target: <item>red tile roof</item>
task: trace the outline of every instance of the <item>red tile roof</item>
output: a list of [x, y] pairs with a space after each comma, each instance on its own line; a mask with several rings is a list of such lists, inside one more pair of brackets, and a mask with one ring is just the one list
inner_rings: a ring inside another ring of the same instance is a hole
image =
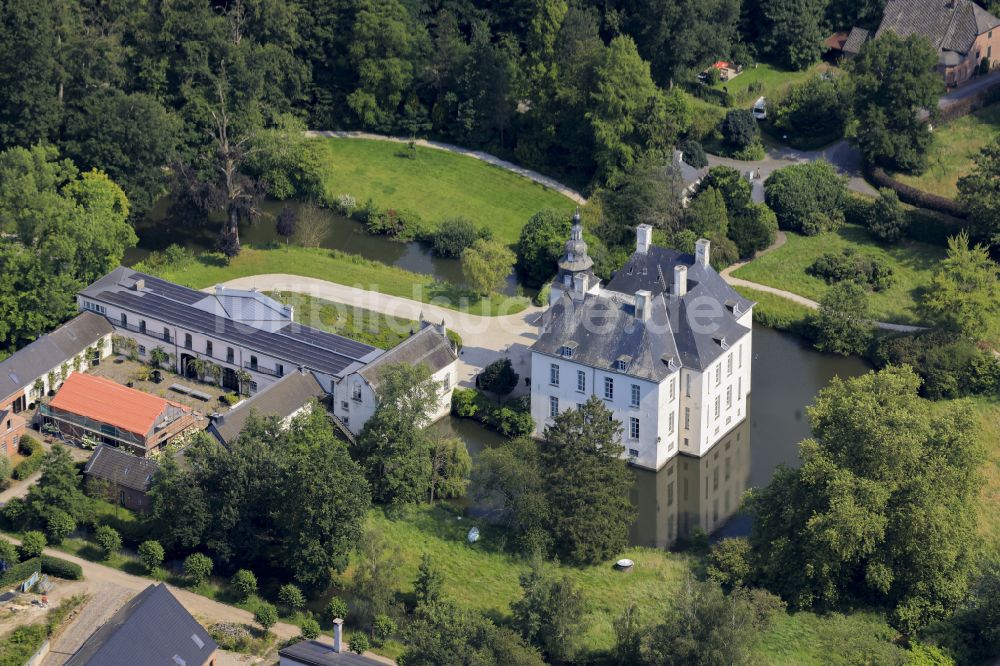
[[159, 397], [126, 387], [115, 382], [98, 376], [74, 372], [68, 377], [50, 403], [50, 407], [93, 419], [143, 437], [148, 435], [159, 417], [168, 407], [173, 406], [188, 411], [185, 407]]

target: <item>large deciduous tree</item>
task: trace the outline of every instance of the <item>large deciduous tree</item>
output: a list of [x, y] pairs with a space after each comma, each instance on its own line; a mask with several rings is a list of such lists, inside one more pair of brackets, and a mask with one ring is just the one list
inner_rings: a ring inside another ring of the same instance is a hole
[[819, 59], [823, 52], [823, 40], [827, 34], [824, 32], [823, 15], [826, 2], [822, 0], [760, 0], [759, 5], [762, 15], [763, 32], [761, 39], [764, 49], [788, 68], [798, 70], [805, 69]]
[[1000, 245], [1000, 139], [996, 139], [981, 149], [980, 153], [974, 157], [975, 166], [969, 174], [960, 178], [957, 184], [959, 195], [958, 199], [965, 209], [977, 235], [995, 245]]
[[978, 341], [988, 337], [995, 326], [995, 319], [1000, 310], [1000, 267], [990, 258], [987, 248], [980, 245], [970, 246], [968, 236], [964, 232], [949, 239], [947, 255], [932, 278], [931, 283], [921, 298], [921, 307], [930, 319], [939, 325], [972, 341]]
[[930, 411], [929, 404], [917, 396], [920, 380], [909, 368], [890, 368], [845, 381], [836, 377], [808, 410], [814, 437], [800, 443], [801, 468], [780, 468], [771, 483], [753, 494], [749, 505], [756, 515], [751, 541], [757, 580], [798, 608], [831, 608], [844, 601], [859, 600], [882, 603], [892, 610], [893, 623], [907, 634], [952, 611], [964, 598], [973, 567], [976, 548], [975, 504], [979, 486], [978, 469], [982, 454], [976, 444], [969, 414], [960, 407]]
[[845, 281], [833, 285], [821, 298], [819, 310], [812, 322], [816, 337], [815, 347], [821, 351], [843, 355], [864, 354], [868, 349], [874, 330], [871, 320], [871, 311], [867, 289], [854, 281]]
[[502, 241], [484, 239], [480, 238], [462, 252], [461, 257], [463, 275], [474, 292], [480, 295], [485, 296], [501, 291], [516, 262], [516, 255]]

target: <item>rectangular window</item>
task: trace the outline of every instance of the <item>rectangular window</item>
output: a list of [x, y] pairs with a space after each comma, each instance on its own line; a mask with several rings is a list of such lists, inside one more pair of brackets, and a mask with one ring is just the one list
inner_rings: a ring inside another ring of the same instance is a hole
[[714, 403], [714, 417], [717, 419], [720, 413], [720, 396], [716, 396]]
[[141, 320], [139, 326], [139, 332], [143, 334], [147, 333], [146, 332], [146, 324], [145, 320]]
[[728, 409], [732, 407], [732, 386], [728, 386], [726, 396], [727, 397], [726, 404], [726, 408]]
[[733, 361], [732, 354], [728, 354], [730, 355], [727, 358], [727, 376], [731, 376], [731, 375], [733, 371]]
[[276, 364], [275, 367], [276, 374], [280, 377], [284, 375], [283, 366], [283, 364]]
[[743, 362], [742, 349], [742, 345], [739, 345], [737, 349], [737, 353], [739, 358], [738, 365], [739, 368], [742, 368]]
[[362, 401], [362, 388], [360, 383], [354, 385], [352, 389], [352, 399], [358, 402]]
[[738, 388], [737, 393], [738, 397], [742, 397], [743, 393], [742, 392], [742, 377], [738, 377]]
[[257, 357], [252, 355], [250, 358], [250, 368], [253, 370], [257, 370], [258, 366], [258, 361]]
[[[690, 430], [690, 408], [685, 406], [684, 417], [684, 426], [685, 430]], [[686, 444], [686, 439], [685, 442]]]
[[639, 451], [635, 449], [629, 449], [629, 456], [633, 458], [634, 458], [638, 457], [639, 453]]
[[638, 407], [640, 403], [640, 386], [632, 383], [631, 388], [631, 407]]
[[249, 391], [251, 394], [255, 394], [257, 392], [258, 388], [257, 382], [253, 381], [249, 381]]
[[185, 341], [184, 345], [186, 349], [190, 349], [189, 350], [193, 348], [193, 344], [192, 337], [190, 333], [185, 333]]
[[163, 338], [166, 342], [170, 342], [171, 340], [170, 332], [169, 328], [165, 327], [164, 326], [163, 333]]
[[713, 491], [717, 490], [719, 485], [719, 469], [717, 466], [713, 471]]
[[349, 411], [349, 403], [346, 401], [341, 401], [341, 409], [344, 411]]
[[721, 363], [716, 366], [715, 379], [715, 386], [719, 386], [721, 382]]
[[559, 411], [559, 401], [557, 397], [550, 397], [550, 417], [554, 418], [558, 415]]
[[668, 418], [668, 433], [674, 433], [674, 413], [670, 411]]
[[639, 439], [639, 419], [635, 417], [630, 417], [629, 419], [630, 439]]
[[213, 343], [210, 341], [206, 341], [206, 355], [211, 356], [213, 355]]
[[573, 349], [568, 346], [563, 346], [560, 351], [561, 355], [566, 358], [571, 358], [573, 353]]
[[146, 350], [145, 346], [141, 345], [138, 346], [138, 351], [140, 355], [145, 356], [146, 352]]
[[559, 386], [559, 366], [556, 364], [550, 364], [550, 384], [554, 386]]
[[584, 371], [577, 371], [577, 391], [583, 394], [586, 390], [586, 375]]
[[226, 362], [230, 363], [234, 363], [234, 349], [231, 347], [227, 347], [226, 356]]
[[669, 481], [667, 487], [667, 506], [673, 506], [673, 497], [674, 481]]
[[673, 379], [669, 383], [669, 400], [672, 401], [675, 399], [675, 384]]
[[690, 397], [691, 395], [691, 375], [690, 373], [686, 375], [686, 397]]
[[613, 379], [609, 377], [604, 377], [604, 398], [608, 400], [613, 400], [614, 394], [614, 384]]
[[127, 315], [123, 312], [121, 315], [121, 326], [123, 327], [127, 327], [128, 323], [127, 322]]

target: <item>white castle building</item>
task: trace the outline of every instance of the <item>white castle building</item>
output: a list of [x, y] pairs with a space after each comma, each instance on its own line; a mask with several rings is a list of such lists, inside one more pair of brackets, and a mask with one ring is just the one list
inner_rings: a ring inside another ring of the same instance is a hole
[[638, 226], [636, 251], [605, 287], [594, 274], [577, 215], [551, 290], [550, 305], [542, 319], [538, 339], [531, 347], [531, 411], [539, 438], [558, 412], [575, 408], [597, 394], [623, 426], [622, 444], [631, 463], [657, 471], [679, 453], [701, 457], [747, 417], [747, 397], [751, 391], [752, 303], [735, 292], [710, 265], [710, 242], [698, 240], [695, 256], [652, 245], [652, 227]]

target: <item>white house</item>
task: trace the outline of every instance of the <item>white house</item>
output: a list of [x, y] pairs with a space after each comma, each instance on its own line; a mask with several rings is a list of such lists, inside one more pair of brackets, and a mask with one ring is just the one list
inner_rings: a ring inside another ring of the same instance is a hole
[[651, 245], [652, 227], [638, 226], [636, 252], [603, 288], [593, 274], [578, 216], [552, 289], [551, 306], [542, 318], [539, 337], [531, 349], [531, 410], [539, 437], [559, 411], [576, 408], [594, 395], [600, 397], [623, 427], [622, 443], [632, 464], [657, 471], [679, 452], [700, 457], [746, 417], [746, 400], [751, 390], [752, 310], [754, 303], [738, 295], [710, 265], [710, 242], [699, 239], [695, 256]]
[[[332, 396], [334, 415], [355, 435], [374, 411], [375, 400], [372, 394], [358, 406], [356, 382], [345, 379], [361, 376], [369, 387], [376, 384], [376, 369], [391, 361], [427, 363], [435, 377], [451, 377], [441, 402], [450, 404], [457, 357], [442, 326], [428, 326], [388, 352], [369, 345], [294, 322], [292, 308], [254, 290], [236, 290], [217, 286], [212, 294], [198, 291], [126, 268], [120, 267], [82, 290], [77, 296], [80, 309], [105, 317], [115, 333], [136, 340], [139, 355], [146, 360], [157, 346], [172, 356], [177, 371], [184, 373], [193, 358], [208, 361], [222, 367], [222, 386], [237, 390], [241, 371], [248, 373], [251, 396], [296, 371], [310, 372], [324, 392]], [[372, 363], [384, 356], [386, 360], [377, 365]], [[360, 371], [372, 366], [363, 376]]]

